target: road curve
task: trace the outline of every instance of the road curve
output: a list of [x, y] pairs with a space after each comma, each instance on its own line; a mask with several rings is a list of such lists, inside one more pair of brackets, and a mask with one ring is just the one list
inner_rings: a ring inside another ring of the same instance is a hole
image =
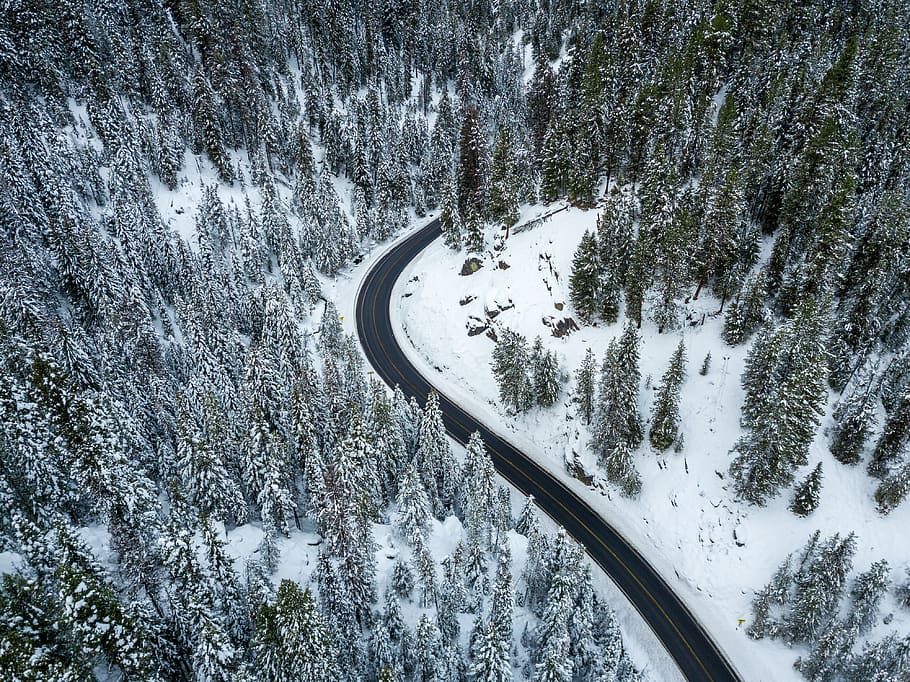
[[373, 264], [363, 281], [356, 300], [356, 323], [361, 344], [372, 367], [391, 386], [398, 385], [408, 397], [413, 396], [423, 406], [430, 390], [437, 391], [447, 432], [459, 443], [466, 444], [472, 432], [479, 431], [500, 474], [523, 493], [534, 496], [537, 505], [583, 546], [595, 562], [610, 576], [652, 629], [677, 664], [684, 677], [691, 682], [706, 680], [714, 682], [740, 681], [739, 677], [723, 654], [687, 608], [655, 570], [618, 532], [579, 497], [528, 457], [448, 398], [411, 364], [397, 342], [391, 325], [390, 310], [393, 287], [406, 266], [440, 234], [438, 218], [399, 243]]

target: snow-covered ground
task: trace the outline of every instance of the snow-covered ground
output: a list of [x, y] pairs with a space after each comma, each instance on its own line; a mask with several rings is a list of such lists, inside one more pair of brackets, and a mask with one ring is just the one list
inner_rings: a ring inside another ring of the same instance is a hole
[[[629, 500], [607, 485], [588, 486], [566, 474], [566, 462], [579, 461], [591, 475], [598, 470], [589, 446], [590, 430], [577, 419], [570, 398], [574, 372], [589, 346], [601, 361], [608, 341], [620, 333], [623, 325], [586, 326], [564, 338], [555, 338], [544, 320], [575, 316], [568, 295], [572, 257], [585, 229], [594, 229], [596, 213], [572, 208], [558, 213], [530, 230], [512, 233], [503, 252], [486, 256], [482, 268], [471, 276], [459, 275], [466, 253], [455, 253], [438, 241], [425, 250], [402, 275], [393, 294], [392, 316], [400, 342], [434, 384], [560, 476], [606, 517], [649, 559], [697, 614], [746, 680], [802, 680], [791, 664], [801, 652], [774, 641], [753, 642], [745, 636], [753, 592], [763, 586], [786, 554], [801, 547], [816, 528], [826, 535], [855, 531], [859, 541], [853, 571], [865, 571], [874, 560], [888, 559], [894, 580], [901, 580], [910, 555], [905, 533], [910, 524], [910, 505], [905, 504], [885, 518], [876, 513], [872, 499], [874, 487], [863, 466], [845, 467], [829, 454], [825, 435], [835, 395], [812, 448], [808, 467], [797, 475], [802, 478], [819, 461], [824, 461], [824, 483], [819, 508], [806, 520], [788, 512], [789, 492], [760, 509], [743, 505], [727, 489], [730, 449], [741, 434], [739, 416], [744, 394], [739, 382], [749, 344], [731, 348], [721, 341], [722, 316], [715, 315], [720, 302], [706, 293], [686, 307], [693, 325], [662, 334], [647, 320], [642, 327], [640, 413], [647, 420], [655, 388], [679, 339], [684, 338], [688, 356], [687, 377], [681, 393], [681, 430], [685, 444], [682, 452], [657, 454], [645, 443], [635, 457], [645, 485], [639, 498]], [[497, 401], [497, 386], [489, 368], [494, 342], [484, 334], [467, 336], [468, 318], [487, 319], [486, 310], [503, 307], [494, 323], [521, 332], [531, 342], [540, 334], [546, 347], [556, 351], [566, 376], [560, 403], [549, 409], [536, 408], [520, 416], [509, 415]], [[910, 632], [910, 615], [887, 596], [881, 613], [895, 615], [889, 626], [880, 625], [869, 635], [875, 639], [889, 631]], [[706, 377], [697, 372], [709, 350], [713, 359]], [[541, 207], [524, 207], [523, 221], [542, 212]]]

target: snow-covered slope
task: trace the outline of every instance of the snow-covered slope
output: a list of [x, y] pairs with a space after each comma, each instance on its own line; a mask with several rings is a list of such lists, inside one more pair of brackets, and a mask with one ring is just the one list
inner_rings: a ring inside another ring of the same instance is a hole
[[[683, 451], [657, 454], [645, 443], [635, 454], [644, 484], [640, 497], [629, 500], [601, 480], [589, 445], [590, 431], [579, 419], [571, 399], [574, 372], [588, 347], [601, 359], [608, 342], [622, 331], [622, 324], [584, 327], [559, 339], [551, 334], [552, 321], [573, 316], [568, 282], [573, 254], [585, 229], [594, 229], [597, 212], [572, 209], [558, 213], [530, 230], [513, 232], [502, 252], [486, 254], [482, 268], [471, 276], [459, 275], [466, 256], [436, 242], [419, 257], [400, 280], [393, 298], [393, 310], [404, 346], [434, 382], [567, 481], [641, 550], [696, 612], [747, 680], [802, 680], [791, 666], [798, 653], [775, 641], [754, 642], [745, 636], [754, 591], [761, 587], [788, 553], [800, 548], [816, 528], [824, 534], [857, 532], [858, 548], [854, 564], [856, 572], [866, 570], [874, 560], [888, 559], [894, 580], [901, 580], [910, 552], [903, 538], [910, 523], [910, 508], [907, 504], [883, 518], [873, 509], [873, 484], [862, 467], [844, 467], [828, 454], [824, 433], [835, 397], [829, 400], [828, 414], [812, 446], [808, 471], [822, 460], [826, 472], [819, 508], [805, 520], [788, 512], [789, 492], [762, 509], [743, 505], [727, 489], [730, 450], [741, 433], [739, 415], [744, 395], [739, 381], [749, 344], [730, 348], [721, 340], [722, 316], [716, 315], [720, 303], [706, 293], [686, 306], [688, 320], [682, 329], [661, 335], [647, 320], [642, 327], [640, 413], [647, 420], [655, 388], [680, 337], [685, 341], [688, 360], [680, 407]], [[531, 341], [540, 334], [545, 347], [556, 351], [565, 375], [560, 403], [549, 409], [535, 408], [516, 417], [497, 402], [497, 386], [489, 367], [495, 342], [485, 334], [467, 334], [497, 308], [501, 309], [489, 325], [517, 330]], [[872, 639], [892, 630], [910, 631], [910, 615], [888, 597], [882, 607], [882, 615], [893, 614], [893, 621], [871, 632]], [[576, 460], [595, 479], [592, 487], [570, 477], [565, 466]], [[707, 352], [712, 354], [711, 368], [704, 377], [698, 371]], [[524, 216], [537, 215], [542, 209], [525, 207]]]

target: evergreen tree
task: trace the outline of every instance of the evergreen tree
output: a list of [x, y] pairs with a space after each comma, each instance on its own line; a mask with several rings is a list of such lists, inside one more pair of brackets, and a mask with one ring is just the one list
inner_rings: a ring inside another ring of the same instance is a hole
[[588, 348], [582, 361], [576, 373], [576, 393], [575, 400], [579, 405], [580, 411], [584, 418], [586, 424], [590, 424], [594, 409], [595, 385], [595, 377], [596, 367], [594, 354], [592, 349]]
[[533, 389], [537, 404], [543, 407], [549, 407], [555, 404], [558, 399], [560, 390], [559, 377], [559, 370], [555, 353], [549, 350], [543, 351], [541, 340], [538, 336], [532, 349], [531, 358], [531, 374]]
[[440, 216], [441, 228], [446, 245], [453, 249], [460, 250], [462, 243], [462, 234], [464, 230], [461, 219], [457, 198], [457, 188], [454, 181], [450, 181], [446, 186], [443, 197], [442, 207]]
[[699, 375], [706, 376], [710, 370], [711, 360], [711, 352], [709, 351], [706, 355], [699, 371]]
[[257, 630], [253, 643], [258, 671], [265, 679], [274, 680], [304, 679], [325, 681], [336, 678], [341, 672], [337, 666], [336, 655], [329, 629], [308, 590], [304, 591], [293, 581], [285, 579], [280, 584], [274, 605], [264, 605], [257, 622]]
[[907, 462], [887, 476], [880, 484], [875, 493], [875, 499], [879, 511], [884, 514], [889, 513], [905, 499], [910, 491], [910, 462]]
[[852, 392], [839, 401], [833, 412], [834, 426], [830, 447], [832, 453], [838, 461], [847, 464], [855, 464], [859, 461], [868, 436], [876, 421], [876, 402], [873, 377], [870, 372], [861, 380], [866, 386], [857, 385]]
[[426, 492], [413, 464], [407, 467], [399, 487], [398, 500], [398, 515], [396, 521], [396, 525], [399, 531], [413, 549], [421, 546], [426, 539], [432, 511]]
[[518, 208], [516, 178], [511, 140], [505, 129], [502, 129], [494, 149], [490, 173], [489, 202], [489, 214], [492, 220], [508, 228], [515, 224], [519, 220]]
[[796, 489], [793, 500], [790, 505], [790, 511], [799, 516], [807, 516], [813, 512], [818, 504], [822, 481], [822, 464], [820, 461], [813, 470], [806, 478]]
[[908, 383], [896, 404], [889, 414], [880, 437], [875, 447], [868, 467], [869, 473], [882, 479], [889, 470], [889, 466], [897, 460], [910, 442], [910, 383]]
[[598, 248], [596, 235], [586, 230], [574, 255], [570, 280], [571, 299], [575, 309], [582, 321], [591, 322], [598, 310], [599, 290], [599, 278], [600, 264], [598, 258]]
[[652, 412], [652, 421], [649, 433], [649, 438], [653, 447], [658, 450], [664, 450], [670, 447], [676, 439], [679, 419], [679, 392], [685, 376], [685, 348], [682, 340], [670, 358], [670, 364], [663, 377], [657, 394]]
[[608, 479], [622, 486], [628, 491], [635, 490], [641, 485], [631, 459], [631, 450], [641, 442], [643, 436], [641, 420], [637, 409], [640, 376], [638, 366], [638, 334], [631, 324], [626, 327], [621, 337], [610, 342], [603, 361], [595, 411], [592, 447], [598, 455], [601, 465], [605, 467]]
[[852, 602], [847, 619], [848, 625], [862, 634], [872, 628], [879, 613], [879, 606], [890, 584], [889, 567], [887, 561], [881, 560], [874, 563], [869, 570], [856, 577], [850, 591]]
[[725, 341], [732, 346], [741, 343], [768, 321], [768, 315], [765, 304], [766, 290], [765, 275], [764, 271], [760, 271], [755, 275], [747, 280], [740, 293], [728, 308], [724, 318], [723, 336]]
[[521, 335], [505, 327], [499, 333], [496, 345], [493, 352], [493, 373], [497, 380], [501, 402], [517, 412], [522, 412], [530, 408], [534, 399], [534, 388], [529, 377], [530, 357], [526, 339]]
[[465, 236], [464, 243], [468, 253], [483, 254], [485, 243], [484, 224], [480, 214], [473, 206], [468, 206], [465, 221]]
[[807, 464], [807, 453], [822, 412], [826, 395], [825, 384], [824, 317], [809, 300], [795, 319], [775, 331], [765, 330], [752, 346], [742, 380], [747, 393], [743, 411], [743, 422], [750, 431], [734, 446], [738, 454], [730, 468], [737, 494], [751, 503], [761, 505], [792, 481], [794, 467]]
[[460, 135], [458, 178], [458, 199], [459, 209], [462, 216], [476, 215], [478, 218], [487, 215], [487, 206], [488, 156], [485, 136], [477, 107], [470, 104], [465, 110]]

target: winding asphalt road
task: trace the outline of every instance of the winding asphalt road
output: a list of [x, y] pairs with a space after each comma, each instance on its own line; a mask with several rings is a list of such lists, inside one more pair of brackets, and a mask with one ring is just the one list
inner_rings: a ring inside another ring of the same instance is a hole
[[614, 581], [653, 630], [689, 681], [739, 681], [740, 677], [697, 620], [650, 564], [608, 523], [580, 498], [523, 453], [486, 427], [447, 397], [411, 364], [395, 339], [390, 318], [391, 297], [395, 283], [409, 262], [441, 234], [438, 218], [399, 243], [373, 265], [362, 283], [356, 302], [356, 321], [360, 341], [373, 368], [391, 386], [399, 385], [405, 394], [424, 404], [431, 389], [437, 391], [447, 432], [459, 443], [466, 444], [471, 433], [479, 431], [500, 474], [523, 493], [534, 496], [537, 505], [567, 531]]

